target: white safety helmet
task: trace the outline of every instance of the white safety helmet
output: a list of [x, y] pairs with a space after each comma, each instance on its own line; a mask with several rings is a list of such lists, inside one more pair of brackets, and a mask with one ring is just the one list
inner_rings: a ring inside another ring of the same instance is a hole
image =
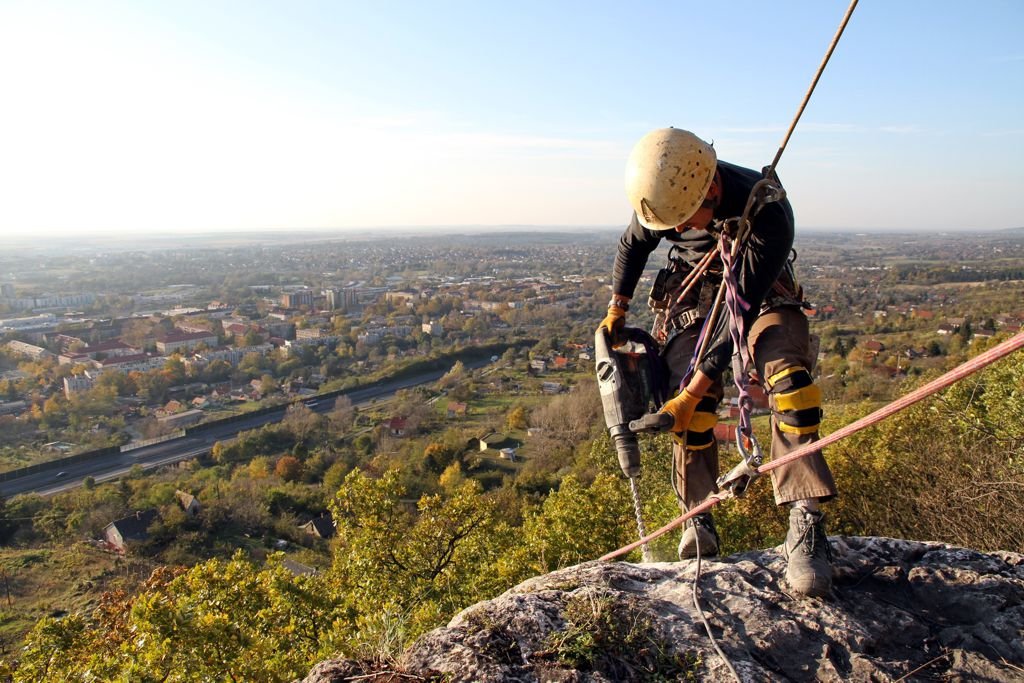
[[672, 128], [656, 129], [646, 135], [634, 146], [627, 163], [625, 181], [627, 195], [640, 223], [648, 229], [657, 231], [670, 230], [690, 219], [702, 205], [714, 178], [717, 166], [717, 158], [713, 147], [688, 131]]

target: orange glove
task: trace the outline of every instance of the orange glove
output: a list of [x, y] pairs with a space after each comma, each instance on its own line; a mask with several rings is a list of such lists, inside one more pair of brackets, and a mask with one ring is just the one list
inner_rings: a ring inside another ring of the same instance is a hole
[[701, 397], [694, 394], [684, 388], [678, 395], [664, 403], [659, 412], [673, 417], [676, 422], [667, 430], [677, 433], [683, 433], [687, 431]]
[[621, 337], [625, 324], [626, 309], [618, 306], [609, 306], [607, 310], [606, 316], [599, 325], [599, 329], [604, 328], [607, 332], [613, 347], [620, 346], [625, 342]]

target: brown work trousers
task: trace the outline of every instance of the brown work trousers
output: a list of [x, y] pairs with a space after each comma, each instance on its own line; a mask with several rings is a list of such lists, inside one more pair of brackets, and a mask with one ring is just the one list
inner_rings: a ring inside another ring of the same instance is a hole
[[[811, 356], [808, 322], [802, 311], [795, 307], [778, 307], [767, 310], [756, 319], [748, 333], [748, 347], [760, 378], [770, 377], [789, 368], [799, 366], [811, 370], [814, 360]], [[837, 494], [834, 480], [823, 454], [819, 451], [770, 472], [776, 504], [781, 505], [804, 499], [829, 500]], [[683, 512], [700, 503], [710, 494], [717, 491], [716, 481], [719, 474], [718, 446], [714, 444], [699, 450], [684, 449], [679, 443], [674, 446], [673, 453], [675, 464], [677, 490], [681, 498], [680, 504]], [[701, 324], [696, 324], [671, 339], [663, 354], [669, 368], [671, 387], [677, 388], [691, 360]], [[773, 414], [771, 422], [772, 432], [771, 457], [780, 457], [804, 445], [818, 440], [818, 433], [799, 435], [780, 431]], [[723, 395], [723, 386], [719, 378], [706, 393], [719, 402]], [[775, 407], [774, 397], [769, 393], [770, 406]]]

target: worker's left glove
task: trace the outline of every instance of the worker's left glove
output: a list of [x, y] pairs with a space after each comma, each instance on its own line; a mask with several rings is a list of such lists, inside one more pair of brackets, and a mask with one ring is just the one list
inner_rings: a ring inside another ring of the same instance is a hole
[[626, 340], [623, 335], [623, 331], [625, 327], [625, 319], [627, 308], [622, 306], [614, 305], [609, 305], [606, 316], [601, 322], [598, 329], [604, 329], [607, 333], [613, 348], [622, 346]]
[[686, 432], [701, 398], [684, 388], [678, 395], [663, 404], [659, 412], [645, 415], [637, 420], [630, 422], [630, 430], [634, 432], [651, 431], [669, 431], [679, 434]]

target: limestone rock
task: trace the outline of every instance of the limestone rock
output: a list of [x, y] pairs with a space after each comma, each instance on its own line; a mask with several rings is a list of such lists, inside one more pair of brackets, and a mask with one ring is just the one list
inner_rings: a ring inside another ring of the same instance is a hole
[[[981, 681], [1024, 681], [1024, 554], [981, 553], [948, 545], [866, 537], [832, 537], [835, 558], [833, 594], [822, 600], [792, 596], [782, 580], [785, 564], [780, 548], [744, 553], [702, 563], [698, 596], [715, 639], [743, 681], [896, 681], [913, 672], [908, 680]], [[530, 579], [494, 599], [467, 608], [444, 627], [425, 634], [405, 652], [401, 664], [402, 680], [489, 681], [577, 681], [581, 682], [671, 680], [734, 681], [730, 672], [715, 652], [693, 604], [692, 587], [697, 561], [649, 564], [589, 562]], [[383, 673], [376, 679], [352, 662], [321, 662], [304, 683], [332, 683], [350, 679], [357, 670], [361, 680], [400, 680]]]

